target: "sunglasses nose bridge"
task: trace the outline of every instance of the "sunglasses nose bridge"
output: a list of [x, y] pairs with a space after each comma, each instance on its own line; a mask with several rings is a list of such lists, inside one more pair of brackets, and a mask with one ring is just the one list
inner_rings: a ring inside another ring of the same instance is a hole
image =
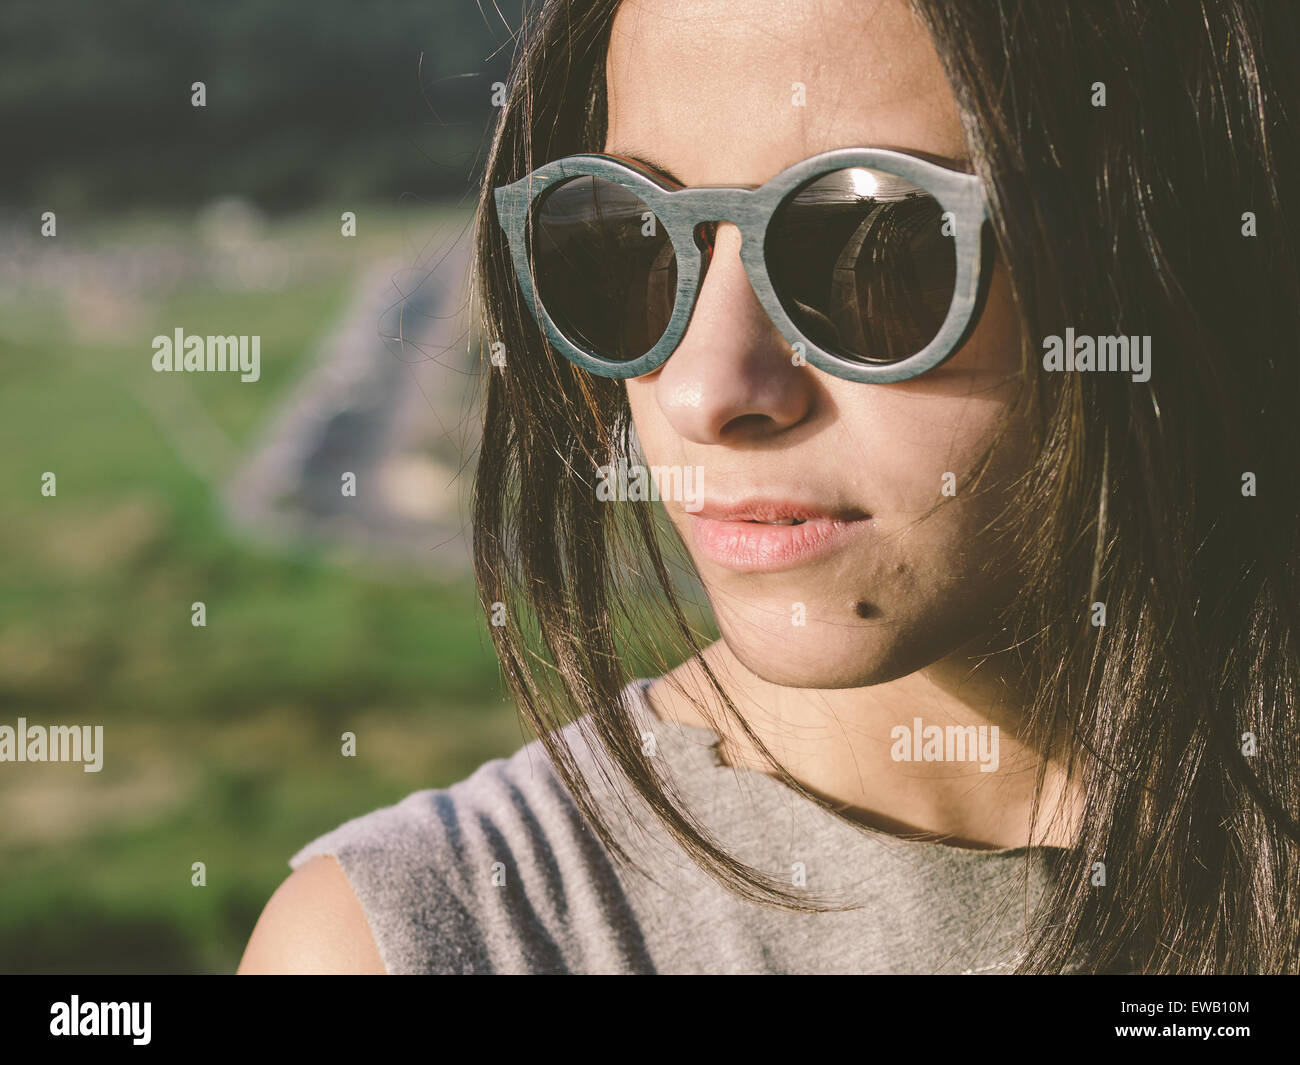
[[746, 229], [756, 221], [756, 211], [751, 188], [720, 186], [704, 186], [679, 190], [673, 195], [675, 213], [684, 228], [688, 227], [695, 242], [711, 261], [718, 228], [721, 224], [732, 223], [741, 233], [743, 242]]
[[674, 197], [683, 217], [693, 228], [706, 223], [715, 225], [729, 221], [741, 228], [744, 221], [753, 216], [752, 191], [744, 188], [722, 187], [696, 187], [679, 190]]

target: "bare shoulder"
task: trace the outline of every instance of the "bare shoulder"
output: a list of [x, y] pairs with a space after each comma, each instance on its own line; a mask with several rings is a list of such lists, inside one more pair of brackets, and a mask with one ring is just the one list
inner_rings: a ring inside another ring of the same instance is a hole
[[323, 856], [312, 859], [289, 875], [271, 897], [258, 920], [237, 971], [240, 975], [269, 974], [384, 974], [385, 970], [363, 910], [339, 864], [333, 857]]

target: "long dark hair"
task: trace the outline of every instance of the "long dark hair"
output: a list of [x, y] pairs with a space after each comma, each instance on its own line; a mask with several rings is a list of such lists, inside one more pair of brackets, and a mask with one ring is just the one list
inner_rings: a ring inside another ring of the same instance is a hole
[[[1034, 690], [1025, 725], [1040, 752], [1058, 754], [1086, 791], [1079, 833], [1032, 926], [1021, 971], [1057, 973], [1082, 956], [1093, 972], [1295, 972], [1300, 965], [1300, 733], [1297, 720], [1300, 515], [1295, 464], [1300, 453], [1300, 202], [1300, 85], [1291, 68], [1300, 39], [1295, 11], [1286, 3], [1136, 0], [1042, 5], [915, 0], [960, 105], [974, 168], [991, 192], [992, 231], [1021, 315], [1035, 460], [1018, 487], [1016, 512], [1025, 516], [1007, 545], [1025, 573], [1022, 592], [1003, 614]], [[550, 350], [521, 300], [490, 192], [553, 158], [604, 147], [604, 55], [617, 0], [549, 0], [527, 16], [488, 163], [477, 217], [475, 283], [487, 344], [504, 344], [505, 368], [490, 365], [474, 500], [474, 558], [484, 610], [505, 603], [505, 624], [490, 627], [508, 686], [593, 828], [615, 856], [628, 861], [557, 728], [582, 717], [608, 770], [627, 780], [688, 853], [726, 888], [758, 903], [805, 910], [825, 905], [728, 855], [694, 819], [647, 757], [619, 692], [640, 667], [700, 653], [699, 626], [661, 549], [662, 524], [649, 506], [607, 507], [596, 502], [595, 469], [628, 450], [630, 418], [622, 383], [588, 376]], [[1043, 374], [1038, 343], [1072, 325], [1079, 333], [1151, 336], [1155, 372], [1140, 386], [1123, 374]], [[705, 664], [704, 669], [738, 729], [756, 740]], [[1105, 626], [1091, 624], [1094, 602], [1105, 603]]]

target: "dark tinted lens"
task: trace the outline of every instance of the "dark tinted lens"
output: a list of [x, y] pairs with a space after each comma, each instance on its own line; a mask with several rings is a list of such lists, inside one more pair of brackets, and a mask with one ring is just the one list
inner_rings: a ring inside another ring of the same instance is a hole
[[829, 173], [802, 187], [779, 207], [770, 224], [764, 248], [768, 270], [780, 301], [798, 328], [819, 346], [844, 358], [867, 362], [894, 362], [918, 353], [935, 338], [952, 302], [956, 273], [955, 240], [946, 234], [940, 203], [923, 190], [887, 173], [854, 167]]
[[660, 221], [640, 198], [621, 186], [591, 175], [571, 179], [546, 192], [531, 213], [530, 237], [536, 292], [555, 324], [570, 341], [594, 356], [612, 362], [632, 361], [648, 352], [664, 333], [672, 313], [677, 285], [677, 266], [674, 248]]

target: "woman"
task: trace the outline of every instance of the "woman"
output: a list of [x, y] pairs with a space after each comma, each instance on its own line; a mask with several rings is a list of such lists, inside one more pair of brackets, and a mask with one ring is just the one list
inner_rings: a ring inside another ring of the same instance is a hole
[[[488, 166], [478, 225], [478, 276], [492, 363], [475, 497], [475, 566], [506, 679], [539, 740], [459, 784], [356, 819], [303, 848], [256, 928], [240, 971], [1295, 972], [1300, 945], [1296, 431], [1300, 384], [1296, 83], [1287, 71], [1298, 33], [1286, 4], [1124, 2], [1065, 5], [659, 0], [546, 2], [524, 35]], [[682, 573], [698, 574], [722, 638], [703, 645]], [[661, 497], [671, 528], [660, 527], [646, 493]]]

